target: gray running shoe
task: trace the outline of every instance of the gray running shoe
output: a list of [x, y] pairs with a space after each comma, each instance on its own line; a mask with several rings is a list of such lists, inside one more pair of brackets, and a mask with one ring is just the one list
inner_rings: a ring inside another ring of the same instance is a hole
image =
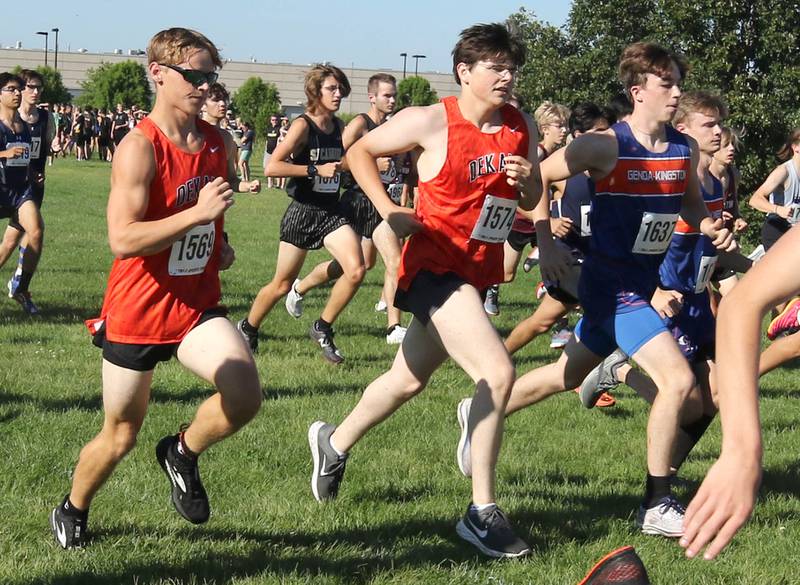
[[462, 474], [467, 477], [471, 477], [471, 451], [470, 430], [468, 427], [469, 415], [471, 407], [472, 398], [465, 398], [458, 403], [457, 410], [457, 417], [460, 430], [460, 438], [458, 444], [456, 453], [458, 466]]
[[678, 538], [683, 535], [685, 509], [674, 496], [668, 495], [657, 502], [654, 506], [646, 509], [643, 503], [638, 510], [636, 524], [644, 534], [653, 535], [659, 535], [670, 538]]
[[309, 333], [310, 338], [319, 344], [324, 358], [332, 364], [337, 365], [344, 361], [344, 357], [335, 345], [333, 340], [334, 332], [332, 328], [328, 327], [320, 326], [319, 321], [315, 321], [311, 326]]
[[590, 409], [594, 407], [602, 394], [616, 387], [620, 382], [616, 375], [617, 368], [628, 361], [628, 356], [622, 350], [618, 349], [607, 357], [595, 368], [588, 374], [581, 385], [579, 394], [581, 402], [585, 407]]
[[330, 444], [330, 438], [335, 429], [333, 425], [320, 421], [316, 421], [308, 429], [308, 439], [313, 462], [311, 485], [313, 494], [316, 500], [320, 502], [335, 499], [338, 493], [339, 487], [345, 471], [347, 455], [339, 455]]
[[296, 319], [301, 317], [303, 313], [303, 296], [295, 289], [300, 281], [301, 280], [296, 278], [285, 300], [285, 306], [288, 313]]
[[486, 313], [493, 316], [496, 316], [500, 314], [499, 303], [499, 285], [492, 285], [487, 289], [486, 296], [484, 303], [484, 308]]
[[457, 524], [456, 531], [461, 538], [473, 545], [482, 553], [488, 556], [496, 558], [512, 558], [524, 556], [530, 552], [530, 546], [516, 535], [506, 515], [495, 505], [485, 510], [477, 511], [469, 507], [463, 518]]
[[236, 327], [237, 331], [241, 334], [253, 354], [257, 353], [258, 345], [258, 334], [253, 334], [249, 333], [245, 330], [244, 325], [246, 318], [237, 322]]

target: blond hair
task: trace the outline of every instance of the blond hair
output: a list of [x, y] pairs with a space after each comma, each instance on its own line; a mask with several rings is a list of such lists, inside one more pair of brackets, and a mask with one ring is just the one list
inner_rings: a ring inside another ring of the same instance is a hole
[[149, 63], [158, 63], [170, 65], [175, 65], [184, 61], [187, 55], [197, 50], [207, 50], [210, 54], [213, 64], [218, 68], [222, 68], [222, 62], [217, 48], [208, 38], [201, 33], [190, 29], [175, 27], [158, 32], [152, 37], [147, 48], [147, 58]]
[[686, 123], [690, 115], [694, 113], [699, 113], [712, 116], [716, 115], [721, 119], [727, 118], [728, 113], [728, 109], [723, 99], [719, 96], [702, 91], [694, 91], [684, 93], [680, 96], [677, 109], [672, 120], [673, 125]]
[[549, 101], [545, 101], [534, 111], [534, 118], [537, 124], [539, 131], [542, 132], [544, 127], [550, 124], [561, 124], [566, 125], [569, 119], [570, 111], [566, 106]]

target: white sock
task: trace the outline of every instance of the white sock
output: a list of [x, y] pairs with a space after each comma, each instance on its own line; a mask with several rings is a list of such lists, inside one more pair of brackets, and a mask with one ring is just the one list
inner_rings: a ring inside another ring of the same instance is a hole
[[332, 437], [329, 441], [329, 443], [331, 447], [340, 457], [346, 455], [346, 453], [341, 451], [335, 446], [333, 442]]
[[493, 502], [491, 503], [480, 505], [472, 504], [470, 505], [470, 509], [477, 512], [480, 512], [488, 509], [497, 506], [496, 503]]

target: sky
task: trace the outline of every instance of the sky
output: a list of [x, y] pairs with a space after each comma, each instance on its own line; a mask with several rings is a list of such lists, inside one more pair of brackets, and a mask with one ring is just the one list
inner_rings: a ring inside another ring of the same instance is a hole
[[[566, 0], [407, 0], [331, 0], [327, 2], [316, 0], [201, 0], [193, 2], [178, 0], [136, 0], [132, 2], [37, 0], [35, 9], [27, 10], [18, 5], [6, 13], [0, 32], [0, 46], [13, 46], [20, 40], [24, 48], [44, 50], [44, 37], [35, 33], [59, 28], [59, 51], [85, 49], [91, 52], [111, 52], [115, 49], [145, 49], [148, 39], [159, 30], [175, 26], [194, 28], [204, 33], [221, 49], [223, 57], [231, 60], [302, 64], [326, 61], [342, 66], [382, 69], [403, 69], [402, 51], [408, 53], [408, 71], [414, 71], [413, 53], [427, 56], [419, 62], [419, 71], [447, 71], [451, 69], [450, 53], [460, 31], [474, 23], [500, 21], [524, 6], [540, 19], [559, 26], [565, 23], [570, 3]], [[53, 50], [55, 34], [50, 31], [49, 46]]]

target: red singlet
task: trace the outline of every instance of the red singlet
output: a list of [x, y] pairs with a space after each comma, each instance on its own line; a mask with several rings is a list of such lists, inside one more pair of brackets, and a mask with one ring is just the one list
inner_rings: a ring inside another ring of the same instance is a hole
[[[221, 216], [214, 222], [193, 228], [182, 238], [166, 249], [153, 255], [114, 260], [109, 279], [100, 319], [105, 321], [107, 339], [112, 342], [136, 344], [179, 343], [200, 318], [203, 312], [218, 306], [220, 299], [219, 262], [224, 220]], [[191, 154], [177, 148], [147, 116], [136, 127], [153, 145], [156, 170], [150, 186], [148, 207], [142, 221], [155, 221], [183, 211], [195, 205], [201, 188], [217, 177], [227, 177], [227, 158], [224, 142], [218, 130], [199, 119], [196, 123], [205, 140], [199, 153]], [[86, 321], [92, 331], [97, 320]]]
[[399, 287], [406, 291], [420, 269], [437, 274], [454, 273], [480, 290], [503, 280], [503, 244], [513, 223], [518, 197], [518, 191], [508, 184], [505, 172], [505, 157], [512, 154], [528, 157], [529, 135], [525, 119], [513, 106], [505, 105], [502, 109], [503, 126], [497, 133], [485, 134], [461, 115], [456, 96], [443, 99], [448, 124], [447, 155], [439, 174], [428, 182], [420, 182], [416, 214], [424, 228], [410, 238], [404, 246], [399, 272]]

